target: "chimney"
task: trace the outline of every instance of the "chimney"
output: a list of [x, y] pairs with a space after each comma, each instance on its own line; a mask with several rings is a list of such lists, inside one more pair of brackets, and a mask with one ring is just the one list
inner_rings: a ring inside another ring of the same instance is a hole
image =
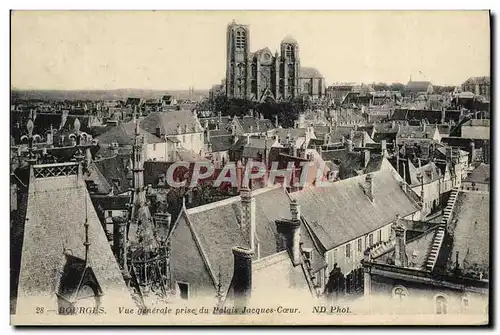
[[114, 242], [113, 240], [114, 252], [115, 256], [121, 269], [125, 269], [126, 264], [127, 246], [127, 238], [126, 234], [127, 222], [125, 219], [119, 218], [113, 223], [113, 236]]
[[363, 159], [365, 169], [366, 168], [369, 162], [370, 158], [370, 150], [364, 150], [364, 154]]
[[232, 250], [234, 257], [234, 269], [232, 283], [235, 307], [241, 311], [248, 303], [251, 296], [252, 286], [252, 261], [253, 251], [240, 247], [234, 247]]
[[366, 194], [369, 198], [372, 203], [374, 201], [373, 192], [373, 179], [372, 174], [367, 174], [365, 180], [366, 184]]
[[475, 152], [475, 143], [473, 139], [470, 143], [471, 153], [471, 163], [474, 162], [476, 157]]
[[300, 206], [296, 200], [295, 199], [291, 201], [290, 205], [290, 209], [292, 220], [300, 220], [301, 215], [300, 210]]
[[445, 124], [445, 109], [444, 106], [441, 110], [441, 118], [440, 122], [441, 124]]
[[180, 124], [177, 124], [176, 130], [177, 134], [181, 134], [182, 133], [181, 130]]
[[184, 126], [184, 133], [188, 133], [188, 126], [186, 123]]
[[300, 264], [301, 262], [300, 237], [300, 227], [301, 221], [292, 219], [293, 220], [277, 220], [276, 223], [277, 231], [281, 236], [290, 255], [293, 265], [296, 266]]
[[354, 147], [353, 142], [351, 139], [348, 139], [347, 142], [347, 148], [349, 152], [353, 152], [354, 151]]
[[275, 115], [275, 128], [278, 128], [279, 127], [278, 116], [279, 115]]
[[218, 120], [220, 123], [222, 119], [221, 112], [220, 110], [218, 113]]
[[241, 203], [242, 207], [241, 229], [245, 237], [249, 244], [249, 249], [253, 252], [255, 249], [255, 233], [256, 225], [255, 221], [256, 217], [256, 208], [255, 199], [251, 193], [251, 190], [247, 186], [243, 186], [240, 192]]
[[426, 123], [424, 120], [422, 123], [422, 131], [425, 132], [426, 130]]
[[[387, 157], [388, 152], [387, 151], [387, 142], [384, 138], [384, 140], [381, 140], [381, 149], [382, 157]], [[399, 155], [398, 156], [399, 158]]]
[[158, 137], [161, 137], [161, 129], [160, 127], [156, 127], [155, 131], [155, 135]]
[[400, 216], [396, 214], [396, 219], [395, 223], [392, 228], [395, 234], [395, 265], [401, 267], [408, 267], [408, 262], [406, 254], [405, 228], [402, 224], [400, 220]]

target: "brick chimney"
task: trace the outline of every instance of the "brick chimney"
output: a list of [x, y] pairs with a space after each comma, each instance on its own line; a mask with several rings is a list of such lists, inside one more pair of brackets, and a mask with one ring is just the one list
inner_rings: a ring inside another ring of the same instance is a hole
[[373, 178], [372, 174], [367, 174], [365, 178], [366, 186], [366, 194], [369, 198], [372, 203], [374, 201], [373, 190]]
[[406, 252], [406, 246], [405, 235], [406, 229], [402, 224], [400, 220], [400, 216], [396, 214], [396, 220], [392, 228], [395, 234], [395, 257], [394, 261], [396, 266], [404, 267], [408, 267], [408, 262]]
[[441, 124], [445, 124], [445, 109], [446, 108], [442, 107], [441, 112], [441, 118], [440, 122]]
[[234, 257], [234, 269], [232, 281], [232, 286], [234, 294], [234, 301], [235, 307], [241, 310], [243, 307], [247, 306], [251, 296], [252, 286], [252, 261], [253, 251], [240, 247], [234, 247], [232, 250]]
[[240, 195], [242, 208], [241, 229], [245, 237], [248, 242], [249, 248], [252, 252], [255, 251], [255, 235], [256, 225], [255, 221], [256, 217], [256, 208], [255, 199], [251, 193], [250, 189], [246, 186], [242, 186], [244, 187], [240, 191]]
[[387, 157], [388, 152], [387, 151], [387, 142], [384, 138], [384, 140], [381, 140], [381, 149], [382, 157]]
[[[276, 225], [278, 233], [280, 234], [289, 253], [293, 264], [295, 266], [301, 263], [300, 238], [300, 229], [301, 221], [297, 219], [285, 220], [276, 220]], [[294, 206], [299, 206], [295, 202]], [[292, 212], [292, 216], [297, 215]], [[292, 209], [292, 203], [291, 205], [291, 211]]]

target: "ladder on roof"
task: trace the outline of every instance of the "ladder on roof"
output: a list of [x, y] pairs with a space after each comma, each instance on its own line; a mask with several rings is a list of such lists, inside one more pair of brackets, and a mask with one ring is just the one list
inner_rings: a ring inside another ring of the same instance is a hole
[[435, 265], [446, 233], [446, 228], [449, 223], [453, 209], [455, 205], [458, 193], [458, 188], [451, 189], [452, 190], [445, 209], [441, 223], [437, 229], [433, 238], [432, 244], [426, 263], [426, 270], [432, 271]]

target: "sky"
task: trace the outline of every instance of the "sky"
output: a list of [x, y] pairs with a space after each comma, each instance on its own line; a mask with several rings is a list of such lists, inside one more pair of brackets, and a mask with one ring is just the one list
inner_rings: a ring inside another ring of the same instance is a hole
[[55, 89], [60, 90], [137, 88], [144, 89], [207, 89], [224, 79], [226, 64], [226, 27], [233, 20], [250, 26], [250, 50], [254, 51], [267, 46], [274, 52], [279, 49], [280, 41], [287, 35], [292, 35], [299, 42], [301, 66], [315, 67], [322, 73], [328, 85], [337, 82], [398, 82], [405, 83], [409, 80], [428, 80], [437, 85], [459, 85], [469, 77], [490, 75], [490, 40], [489, 13], [485, 11], [117, 11], [14, 11], [11, 18], [11, 86], [18, 89]]

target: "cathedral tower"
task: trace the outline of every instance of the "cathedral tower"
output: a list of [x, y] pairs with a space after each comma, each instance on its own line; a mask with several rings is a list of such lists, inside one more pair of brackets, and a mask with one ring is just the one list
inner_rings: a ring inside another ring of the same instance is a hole
[[244, 99], [249, 97], [251, 88], [250, 85], [250, 75], [251, 69], [249, 59], [249, 29], [247, 25], [237, 24], [234, 20], [227, 28], [227, 46], [226, 93], [229, 98], [237, 98]]
[[298, 42], [291, 36], [287, 35], [281, 42], [281, 61], [282, 59], [281, 69], [280, 94], [285, 99], [294, 98], [299, 95], [299, 90], [300, 62]]

